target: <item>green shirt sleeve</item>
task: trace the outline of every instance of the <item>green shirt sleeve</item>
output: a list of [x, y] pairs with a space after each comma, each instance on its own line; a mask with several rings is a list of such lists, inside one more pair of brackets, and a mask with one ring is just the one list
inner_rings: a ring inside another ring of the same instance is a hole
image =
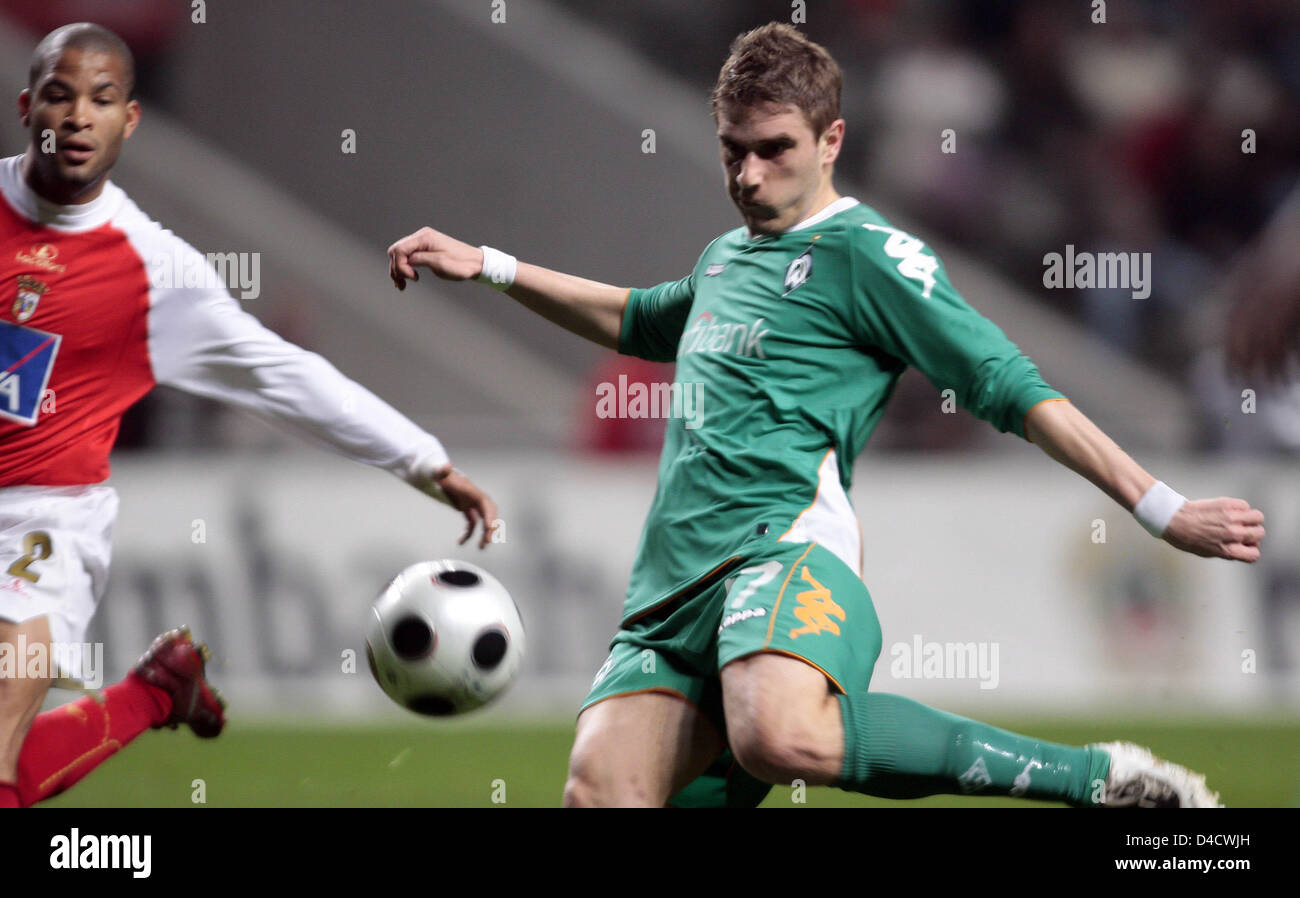
[[957, 403], [998, 430], [1026, 438], [1023, 428], [1025, 415], [1042, 400], [1066, 398], [1044, 381], [1034, 363], [992, 322], [969, 305], [952, 286], [937, 256], [919, 239], [881, 224], [864, 227], [853, 242], [853, 291], [850, 320], [855, 336], [868, 347], [878, 347], [920, 370], [938, 390], [952, 389]]
[[678, 347], [694, 297], [696, 277], [692, 274], [680, 280], [662, 283], [646, 289], [636, 288], [631, 290], [624, 309], [619, 340], [619, 353], [652, 361], [667, 362], [676, 360]]

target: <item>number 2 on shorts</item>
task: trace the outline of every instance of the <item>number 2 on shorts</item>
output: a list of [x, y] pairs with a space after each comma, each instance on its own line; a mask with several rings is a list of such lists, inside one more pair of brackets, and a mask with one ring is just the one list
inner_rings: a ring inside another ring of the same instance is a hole
[[8, 569], [8, 574], [28, 581], [34, 584], [39, 581], [41, 575], [27, 569], [32, 563], [50, 558], [52, 554], [52, 543], [50, 535], [44, 531], [34, 531], [25, 534], [23, 547], [25, 554], [13, 562]]

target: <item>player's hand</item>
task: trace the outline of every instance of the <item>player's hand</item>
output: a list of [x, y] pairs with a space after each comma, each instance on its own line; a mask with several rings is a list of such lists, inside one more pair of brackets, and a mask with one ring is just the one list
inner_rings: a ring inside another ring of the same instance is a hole
[[465, 515], [467, 528], [457, 544], [463, 544], [472, 537], [477, 527], [481, 524], [483, 529], [478, 548], [483, 549], [488, 546], [495, 531], [501, 524], [497, 508], [493, 500], [462, 473], [448, 465], [444, 470], [434, 475], [434, 481], [447, 498], [448, 504]]
[[390, 277], [399, 290], [404, 289], [407, 280], [419, 281], [417, 267], [426, 267], [440, 278], [457, 281], [475, 278], [481, 274], [483, 265], [482, 250], [425, 226], [412, 234], [399, 240], [389, 247]]
[[1264, 514], [1243, 499], [1225, 498], [1189, 500], [1171, 520], [1163, 536], [1164, 540], [1178, 549], [1204, 557], [1215, 557], [1254, 563], [1261, 555], [1259, 544], [1265, 535]]
[[483, 532], [479, 545], [480, 549], [486, 548], [501, 522], [494, 501], [461, 472], [448, 463], [433, 469], [429, 459], [416, 467], [406, 480], [421, 491], [461, 512], [465, 517], [467, 523], [466, 530], [458, 542], [462, 545], [473, 536], [475, 530], [481, 523]]

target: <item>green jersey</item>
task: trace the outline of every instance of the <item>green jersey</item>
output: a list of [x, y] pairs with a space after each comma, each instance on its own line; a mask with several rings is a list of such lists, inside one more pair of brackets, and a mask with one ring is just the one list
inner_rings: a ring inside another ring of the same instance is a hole
[[914, 365], [940, 390], [952, 390], [956, 402], [1001, 431], [1024, 437], [1024, 416], [1040, 401], [1065, 398], [1044, 382], [1035, 366], [999, 328], [968, 305], [949, 282], [940, 261], [922, 241], [890, 226], [875, 210], [846, 196], [782, 234], [753, 236], [743, 227], [719, 236], [706, 247], [690, 276], [630, 293], [623, 315], [619, 351], [652, 361], [677, 361], [675, 393], [696, 398], [691, 416], [669, 417], [656, 493], [642, 533], [624, 610], [624, 624], [670, 602], [699, 579], [740, 554], [740, 546], [758, 534], [775, 533], [788, 542], [819, 542], [861, 575], [861, 535], [849, 498], [853, 462], [872, 433], [906, 365]]

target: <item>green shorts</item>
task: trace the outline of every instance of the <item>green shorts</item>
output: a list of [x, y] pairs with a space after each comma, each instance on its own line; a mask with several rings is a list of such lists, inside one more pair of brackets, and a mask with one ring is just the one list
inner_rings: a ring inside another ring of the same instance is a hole
[[[781, 543], [773, 538], [746, 545], [744, 556], [684, 592], [680, 598], [624, 625], [611, 641], [611, 653], [598, 672], [582, 709], [614, 696], [653, 691], [678, 695], [699, 709], [727, 741], [719, 672], [728, 662], [760, 652], [776, 652], [799, 658], [824, 673], [835, 691], [866, 691], [882, 644], [881, 631], [868, 590], [857, 574], [835, 555], [817, 543]], [[756, 806], [769, 789], [735, 765], [728, 750], [707, 772], [671, 801], [678, 806]]]

